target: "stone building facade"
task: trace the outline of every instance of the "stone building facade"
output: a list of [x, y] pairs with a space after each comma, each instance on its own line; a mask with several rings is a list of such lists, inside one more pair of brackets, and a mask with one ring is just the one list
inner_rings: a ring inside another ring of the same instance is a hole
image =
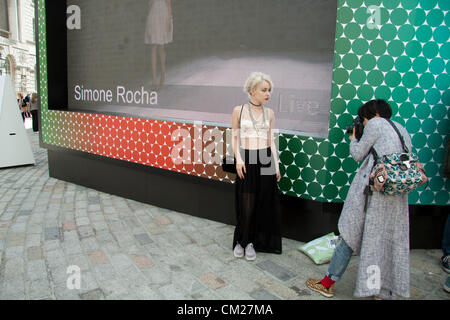
[[0, 74], [10, 74], [13, 80], [13, 84], [16, 92], [25, 94], [32, 93], [37, 91], [36, 47], [35, 38], [35, 0], [0, 0]]

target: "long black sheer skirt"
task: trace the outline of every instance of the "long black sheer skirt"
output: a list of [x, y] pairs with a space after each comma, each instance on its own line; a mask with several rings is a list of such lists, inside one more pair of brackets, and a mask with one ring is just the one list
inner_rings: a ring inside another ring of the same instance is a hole
[[266, 149], [252, 150], [240, 149], [241, 155], [245, 162], [246, 172], [242, 180], [236, 174], [235, 191], [235, 206], [237, 222], [234, 234], [233, 249], [238, 242], [244, 249], [248, 243], [253, 243], [255, 251], [280, 254], [282, 253], [281, 227], [281, 220], [278, 185], [276, 179], [276, 168], [271, 152], [271, 148]]

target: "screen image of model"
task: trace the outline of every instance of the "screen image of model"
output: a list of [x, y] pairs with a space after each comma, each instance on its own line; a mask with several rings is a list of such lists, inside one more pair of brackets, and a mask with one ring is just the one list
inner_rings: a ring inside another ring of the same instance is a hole
[[318, 137], [326, 137], [328, 133], [337, 5], [336, 1], [328, 0], [276, 1], [260, 0], [67, 0], [67, 6], [78, 5], [81, 19], [80, 29], [67, 29], [68, 75], [68, 108], [74, 110], [194, 123], [202, 123], [226, 126], [231, 125], [231, 113], [234, 107], [247, 102], [248, 98], [242, 87], [251, 71], [259, 71], [270, 75], [274, 83], [272, 96], [267, 106], [275, 111], [276, 127], [282, 132], [297, 132]]

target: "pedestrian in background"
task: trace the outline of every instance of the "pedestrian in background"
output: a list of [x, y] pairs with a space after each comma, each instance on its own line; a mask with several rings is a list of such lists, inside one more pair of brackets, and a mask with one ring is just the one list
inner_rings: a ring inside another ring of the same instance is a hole
[[23, 100], [24, 103], [23, 104], [25, 111], [25, 116], [26, 118], [30, 118], [31, 116], [30, 110], [30, 106], [31, 94], [27, 94]]
[[31, 96], [30, 105], [30, 110], [32, 117], [32, 124], [33, 132], [37, 132], [39, 131], [38, 116], [38, 95], [37, 93], [33, 93]]
[[22, 116], [23, 121], [25, 121], [25, 117], [23, 111], [23, 101], [24, 97], [22, 93], [18, 93], [17, 96], [17, 100], [18, 106]]

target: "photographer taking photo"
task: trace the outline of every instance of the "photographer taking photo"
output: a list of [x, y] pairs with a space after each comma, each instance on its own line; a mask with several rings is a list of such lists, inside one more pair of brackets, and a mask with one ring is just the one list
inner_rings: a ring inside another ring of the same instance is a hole
[[[354, 297], [367, 297], [372, 296], [378, 299], [392, 299], [399, 296], [404, 297], [410, 297], [409, 221], [408, 195], [391, 196], [376, 192], [366, 199], [369, 183], [369, 178], [375, 160], [369, 150], [373, 147], [380, 156], [403, 151], [402, 144], [396, 132], [386, 119], [390, 118], [392, 111], [389, 105], [385, 100], [370, 100], [359, 108], [358, 116], [363, 125], [360, 140], [355, 137], [357, 124], [353, 127], [350, 136], [350, 152], [355, 161], [363, 161], [352, 182], [345, 201], [338, 224], [340, 238], [325, 276], [322, 280], [309, 279], [305, 282], [309, 288], [327, 297], [332, 297], [334, 283], [340, 280], [348, 265], [352, 254], [360, 255], [360, 260]], [[409, 150], [411, 150], [411, 139], [405, 128], [395, 123]]]

